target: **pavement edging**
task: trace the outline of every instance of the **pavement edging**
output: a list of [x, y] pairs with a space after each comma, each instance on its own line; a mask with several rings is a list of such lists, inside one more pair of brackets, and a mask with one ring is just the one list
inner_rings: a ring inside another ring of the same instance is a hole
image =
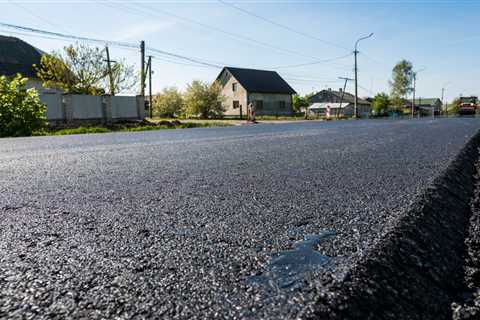
[[470, 207], [475, 185], [476, 167], [480, 142], [480, 133], [477, 133], [466, 145], [443, 173], [437, 177], [392, 229], [387, 232], [382, 238], [348, 273], [345, 278], [331, 287], [328, 292], [320, 295], [313, 318], [324, 319], [451, 319], [452, 315], [451, 305], [465, 290], [465, 261], [467, 254], [465, 240], [468, 236], [471, 211]]

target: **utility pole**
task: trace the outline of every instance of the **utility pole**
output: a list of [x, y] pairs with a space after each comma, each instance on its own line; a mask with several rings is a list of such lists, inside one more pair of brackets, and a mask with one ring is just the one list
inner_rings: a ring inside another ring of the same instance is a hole
[[114, 81], [113, 77], [111, 64], [112, 62], [114, 63], [117, 61], [110, 60], [110, 57], [108, 45], [107, 44], [105, 48], [106, 52], [106, 60], [103, 60], [107, 62], [108, 71], [110, 88], [110, 95], [114, 96], [115, 94]]
[[348, 80], [355, 80], [350, 78], [344, 77], [339, 77], [339, 79], [344, 80], [344, 85], [341, 97], [339, 109], [336, 114], [336, 118], [338, 119], [338, 113], [341, 112], [342, 105], [345, 92]]
[[[416, 87], [416, 77], [418, 73], [425, 70], [427, 68], [423, 68], [414, 72], [413, 73], [413, 91], [412, 108], [412, 118], [414, 118], [415, 101]], [[419, 116], [420, 118], [420, 113]]]
[[412, 107], [412, 118], [414, 118], [415, 101], [416, 85], [416, 72], [414, 72], [413, 75], [413, 90]]
[[354, 56], [355, 64], [354, 70], [355, 76], [355, 92], [354, 111], [354, 118], [356, 119], [358, 116], [358, 111], [357, 107], [358, 103], [358, 73], [357, 60], [357, 56], [359, 52], [357, 48], [360, 41], [371, 37], [372, 35], [373, 37], [373, 33], [370, 33], [369, 35], [358, 39], [355, 44]]
[[140, 43], [141, 63], [140, 68], [141, 72], [140, 77], [140, 94], [143, 98], [145, 95], [145, 50], [145, 41], [142, 40]]
[[147, 68], [148, 72], [149, 82], [149, 112], [150, 118], [153, 118], [153, 107], [152, 88], [152, 56], [149, 55], [148, 58]]
[[[442, 88], [441, 103], [443, 108], [444, 104], [444, 96], [445, 88]], [[445, 110], [445, 115], [446, 113], [446, 108]]]
[[444, 95], [446, 88], [451, 82], [450, 81], [445, 83], [442, 86], [442, 98], [441, 100], [442, 104], [442, 108], [444, 108], [444, 114], [448, 116], [447, 104], [444, 101]]

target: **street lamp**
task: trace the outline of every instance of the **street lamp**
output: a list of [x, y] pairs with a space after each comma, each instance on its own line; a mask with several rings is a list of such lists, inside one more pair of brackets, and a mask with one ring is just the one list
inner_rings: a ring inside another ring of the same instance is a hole
[[373, 36], [373, 33], [370, 33], [368, 36], [362, 37], [357, 40], [355, 44], [354, 56], [355, 58], [355, 92], [354, 111], [354, 117], [357, 118], [358, 116], [358, 111], [357, 107], [358, 103], [358, 79], [357, 75], [358, 71], [357, 64], [357, 55], [359, 52], [357, 48], [358, 47], [358, 43], [362, 40], [369, 38]]

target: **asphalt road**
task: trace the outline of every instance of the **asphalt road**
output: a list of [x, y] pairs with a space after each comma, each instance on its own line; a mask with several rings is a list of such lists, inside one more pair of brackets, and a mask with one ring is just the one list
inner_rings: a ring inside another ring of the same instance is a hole
[[111, 319], [174, 318], [291, 318], [308, 315], [317, 296], [333, 276], [341, 276], [409, 206], [434, 177], [439, 174], [480, 127], [480, 119], [316, 122], [283, 124], [266, 124], [235, 127], [72, 136], [0, 139], [0, 318], [58, 318]]

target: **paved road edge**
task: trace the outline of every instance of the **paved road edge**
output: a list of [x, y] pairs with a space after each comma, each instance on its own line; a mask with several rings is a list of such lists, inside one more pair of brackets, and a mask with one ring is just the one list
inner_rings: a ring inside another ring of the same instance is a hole
[[452, 315], [451, 305], [465, 290], [465, 259], [467, 255], [467, 248], [465, 242], [469, 232], [472, 199], [475, 185], [476, 165], [478, 158], [478, 149], [480, 145], [480, 133], [477, 133], [466, 145], [443, 173], [436, 178], [391, 230], [387, 231], [380, 241], [352, 268], [343, 280], [336, 283], [326, 292], [322, 293], [316, 304], [313, 319], [451, 319]]

